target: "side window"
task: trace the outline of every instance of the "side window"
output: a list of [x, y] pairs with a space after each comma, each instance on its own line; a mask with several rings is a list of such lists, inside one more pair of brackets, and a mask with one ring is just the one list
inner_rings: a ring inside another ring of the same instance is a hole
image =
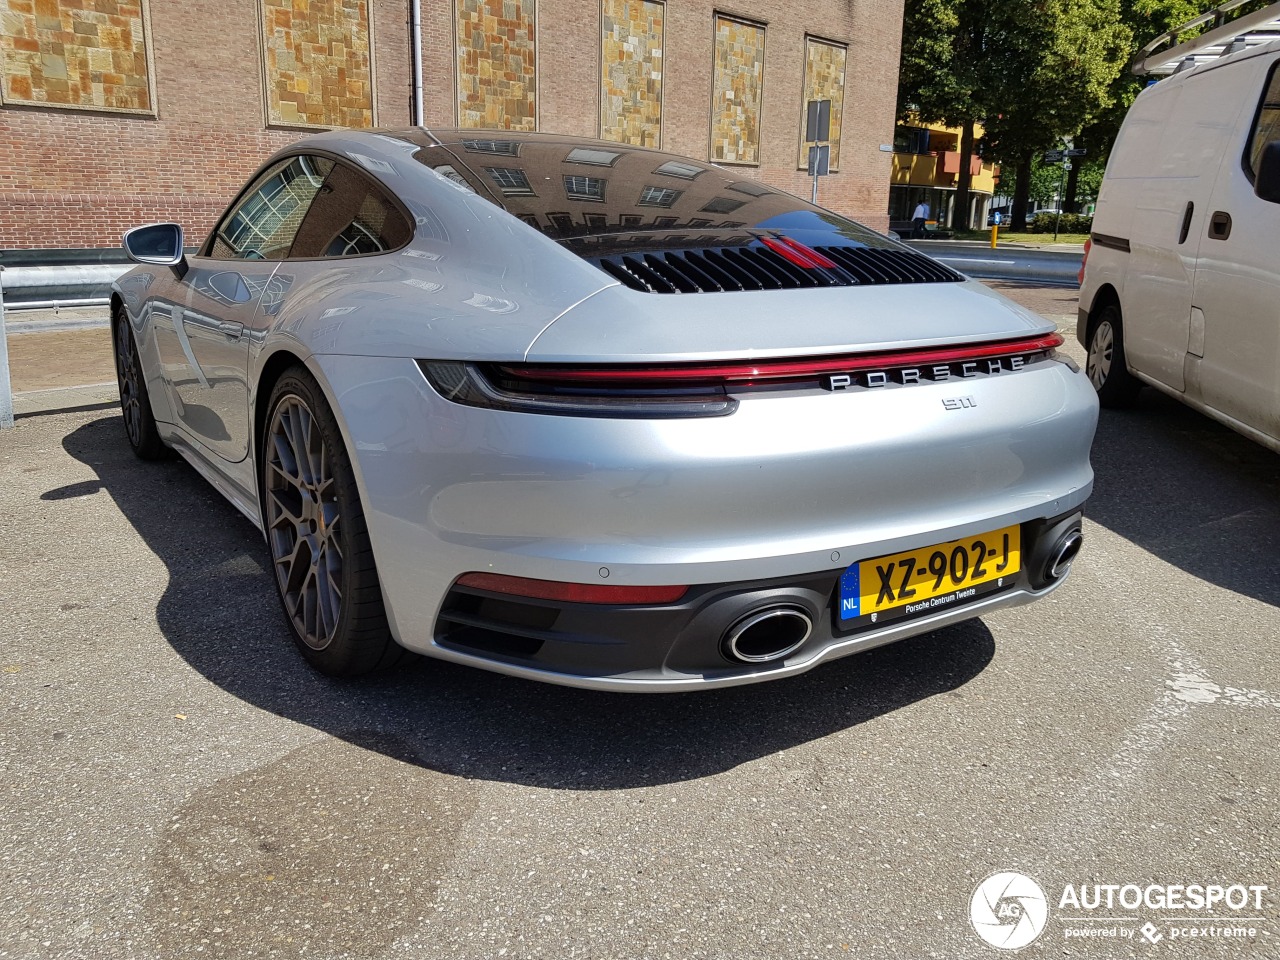
[[1263, 98], [1258, 110], [1246, 155], [1247, 171], [1252, 181], [1264, 148], [1268, 143], [1280, 139], [1280, 63], [1276, 63], [1271, 69]]
[[265, 171], [224, 217], [216, 230], [211, 256], [218, 259], [282, 260], [287, 256], [309, 207], [334, 165], [329, 159], [310, 156], [295, 156], [281, 161]]
[[291, 259], [355, 256], [395, 250], [409, 242], [413, 229], [403, 214], [373, 183], [344, 164], [335, 164], [299, 230], [289, 255]]

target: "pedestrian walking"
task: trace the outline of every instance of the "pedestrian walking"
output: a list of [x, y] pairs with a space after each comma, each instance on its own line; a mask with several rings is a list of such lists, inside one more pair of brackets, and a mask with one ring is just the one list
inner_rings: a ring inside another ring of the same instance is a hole
[[926, 224], [930, 215], [930, 209], [929, 204], [923, 200], [916, 207], [912, 216], [912, 238], [917, 239], [925, 238], [926, 233]]

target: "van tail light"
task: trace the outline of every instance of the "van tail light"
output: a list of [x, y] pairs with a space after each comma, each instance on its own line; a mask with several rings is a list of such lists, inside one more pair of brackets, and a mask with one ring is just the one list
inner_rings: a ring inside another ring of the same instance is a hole
[[1085, 271], [1089, 254], [1092, 244], [1091, 238], [1087, 238], [1084, 244], [1084, 250], [1081, 265], [1077, 275], [1077, 279], [1078, 285], [1083, 285]]

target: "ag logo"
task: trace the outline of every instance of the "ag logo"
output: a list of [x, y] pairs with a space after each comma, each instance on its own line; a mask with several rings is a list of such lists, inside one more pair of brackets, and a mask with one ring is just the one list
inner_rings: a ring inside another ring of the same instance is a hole
[[1017, 950], [1035, 941], [1046, 928], [1049, 910], [1047, 899], [1041, 887], [1031, 878], [1016, 872], [1000, 872], [990, 876], [980, 883], [973, 893], [970, 904], [970, 919], [975, 931], [986, 942], [1000, 949]]

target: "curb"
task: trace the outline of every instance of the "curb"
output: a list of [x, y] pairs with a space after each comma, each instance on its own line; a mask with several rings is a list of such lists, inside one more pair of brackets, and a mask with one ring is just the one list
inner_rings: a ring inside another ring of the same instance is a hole
[[119, 402], [118, 386], [114, 381], [102, 383], [68, 387], [62, 387], [17, 393], [13, 395], [14, 416], [16, 420], [40, 415], [106, 409], [118, 406]]

